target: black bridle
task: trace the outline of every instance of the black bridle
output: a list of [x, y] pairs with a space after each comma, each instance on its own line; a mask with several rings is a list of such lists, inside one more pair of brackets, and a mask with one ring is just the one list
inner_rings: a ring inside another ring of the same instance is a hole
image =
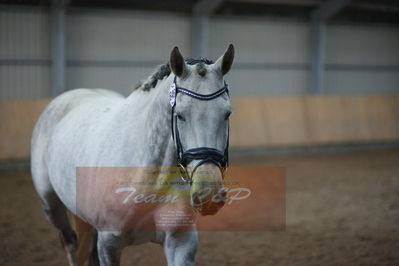
[[[229, 128], [228, 131], [227, 142], [224, 152], [213, 148], [203, 147], [194, 148], [184, 151], [181, 143], [180, 136], [177, 124], [177, 117], [175, 110], [177, 94], [182, 93], [193, 98], [204, 101], [212, 100], [226, 93], [229, 95], [228, 85], [224, 81], [224, 86], [219, 90], [211, 94], [205, 95], [197, 93], [181, 87], [178, 87], [176, 81], [176, 75], [169, 91], [170, 103], [172, 107], [171, 116], [171, 124], [172, 136], [176, 146], [177, 164], [180, 170], [183, 180], [192, 183], [192, 175], [198, 167], [205, 163], [210, 162], [219, 167], [223, 176], [228, 164], [229, 133]], [[193, 160], [200, 160], [194, 167], [191, 175], [188, 173], [187, 168], [188, 163]]]

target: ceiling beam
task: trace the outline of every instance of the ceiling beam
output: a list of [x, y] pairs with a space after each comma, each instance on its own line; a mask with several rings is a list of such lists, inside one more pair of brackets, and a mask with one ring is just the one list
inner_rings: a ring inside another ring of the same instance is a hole
[[193, 6], [193, 12], [194, 14], [209, 15], [213, 13], [224, 1], [225, 0], [201, 0]]
[[321, 5], [320, 7], [313, 12], [312, 11], [311, 18], [312, 20], [316, 20], [325, 21], [329, 19], [334, 15], [341, 9], [351, 1], [352, 0], [330, 0]]
[[262, 4], [266, 4], [264, 5], [270, 4], [285, 5], [304, 6], [311, 6], [318, 5], [323, 1], [321, 0], [229, 0], [229, 2], [240, 3]]

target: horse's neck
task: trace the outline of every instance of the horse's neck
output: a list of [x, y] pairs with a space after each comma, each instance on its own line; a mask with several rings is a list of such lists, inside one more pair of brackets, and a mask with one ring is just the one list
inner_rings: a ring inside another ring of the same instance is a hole
[[168, 93], [168, 89], [171, 84], [173, 79], [171, 77], [159, 82], [156, 87], [147, 92], [137, 91], [138, 95], [134, 95], [135, 92], [127, 98], [128, 103], [127, 108], [134, 104], [142, 106], [141, 110], [135, 110], [137, 116], [137, 111], [143, 120], [143, 127], [138, 130], [140, 132], [143, 143], [135, 143], [142, 148], [138, 150], [140, 162], [149, 166], [169, 166], [174, 164], [175, 158], [175, 151], [174, 144], [171, 137], [171, 125], [170, 118], [171, 114]]

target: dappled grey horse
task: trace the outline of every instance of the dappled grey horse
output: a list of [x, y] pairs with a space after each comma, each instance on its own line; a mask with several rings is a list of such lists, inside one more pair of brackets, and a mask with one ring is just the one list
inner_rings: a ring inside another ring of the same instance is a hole
[[[197, 246], [197, 233], [195, 229], [186, 231], [172, 230], [163, 231], [159, 228], [152, 232], [138, 234], [134, 230], [100, 230], [98, 221], [85, 212], [76, 213], [76, 170], [78, 166], [180, 166], [183, 180], [191, 184], [195, 183], [197, 178], [196, 169], [206, 166], [218, 170], [207, 176], [205, 181], [211, 181], [222, 189], [223, 172], [228, 160], [228, 122], [231, 111], [227, 85], [222, 77], [230, 70], [234, 56], [234, 47], [230, 45], [224, 55], [214, 63], [208, 59], [192, 60], [184, 60], [176, 46], [171, 53], [169, 63], [159, 66], [153, 74], [138, 85], [132, 93], [127, 97], [105, 89], [78, 89], [69, 91], [55, 98], [47, 107], [38, 120], [32, 136], [31, 168], [34, 185], [39, 196], [47, 218], [59, 231], [61, 240], [67, 253], [70, 265], [77, 265], [77, 237], [67, 217], [67, 209], [90, 224], [96, 231], [89, 265], [119, 265], [121, 252], [125, 246], [149, 242], [161, 243], [169, 265], [194, 265]], [[196, 208], [201, 215], [215, 214], [221, 205], [210, 201]], [[206, 182], [200, 182], [190, 187], [191, 198], [197, 197], [195, 193], [206, 187]], [[126, 215], [125, 219], [133, 218]]]

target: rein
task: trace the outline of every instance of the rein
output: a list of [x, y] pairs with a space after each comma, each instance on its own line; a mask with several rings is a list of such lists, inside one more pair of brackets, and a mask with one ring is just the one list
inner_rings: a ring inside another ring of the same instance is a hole
[[[204, 101], [214, 100], [226, 92], [229, 96], [229, 91], [227, 83], [225, 81], [223, 87], [214, 93], [205, 95], [194, 92], [185, 88], [179, 87], [176, 84], [176, 75], [169, 91], [169, 98], [172, 109], [171, 116], [171, 124], [172, 136], [176, 146], [177, 162], [183, 181], [192, 183], [192, 175], [198, 167], [209, 161], [219, 167], [223, 176], [228, 164], [229, 134], [229, 127], [228, 129], [227, 142], [224, 152], [217, 149], [206, 147], [202, 147], [194, 148], [184, 151], [181, 143], [179, 130], [177, 124], [177, 116], [175, 112], [176, 101], [178, 93], [182, 93], [193, 98]], [[194, 168], [191, 175], [188, 173], [187, 168], [188, 163], [193, 160], [199, 160], [199, 161]]]

